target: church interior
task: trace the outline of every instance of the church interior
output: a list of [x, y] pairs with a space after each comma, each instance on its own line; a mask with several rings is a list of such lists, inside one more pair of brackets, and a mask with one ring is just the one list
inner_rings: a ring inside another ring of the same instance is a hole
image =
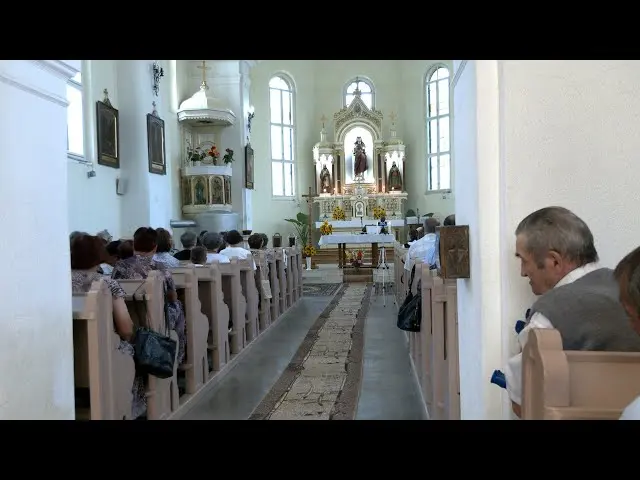
[[[508, 392], [491, 379], [522, 349], [513, 327], [536, 299], [516, 257], [516, 226], [532, 211], [558, 204], [582, 218], [593, 232], [601, 266], [612, 269], [637, 243], [640, 221], [629, 206], [637, 202], [634, 128], [640, 103], [640, 61], [341, 60], [1, 60], [0, 93], [2, 100], [0, 197], [12, 206], [1, 215], [7, 228], [0, 244], [8, 251], [29, 251], [34, 257], [10, 256], [0, 276], [6, 300], [0, 356], [4, 373], [0, 378], [0, 419], [357, 420], [514, 420], [520, 418], [616, 418], [640, 392], [640, 381], [619, 381], [640, 373], [640, 353], [624, 353], [625, 369], [605, 356], [574, 360], [560, 344], [560, 352], [587, 386], [567, 386], [566, 401], [557, 405], [542, 394], [558, 353], [544, 335], [529, 335], [524, 362], [524, 415], [515, 410]], [[77, 263], [95, 237], [118, 246], [113, 274], [93, 268], [108, 264], [106, 256], [90, 268]], [[437, 231], [437, 270], [424, 254], [408, 267], [410, 245], [426, 236], [429, 224]], [[167, 266], [141, 276], [124, 268], [124, 244], [131, 244], [129, 257], [160, 263], [158, 255], [172, 256]], [[603, 401], [589, 386], [594, 381], [584, 364], [610, 379], [611, 397]], [[417, 328], [398, 328], [410, 298], [418, 298]], [[151, 354], [144, 364], [145, 339], [160, 338], [166, 362]], [[131, 338], [121, 330], [120, 315], [134, 326]], [[28, 130], [35, 117], [47, 128]], [[154, 239], [150, 248], [139, 247], [147, 237]]]

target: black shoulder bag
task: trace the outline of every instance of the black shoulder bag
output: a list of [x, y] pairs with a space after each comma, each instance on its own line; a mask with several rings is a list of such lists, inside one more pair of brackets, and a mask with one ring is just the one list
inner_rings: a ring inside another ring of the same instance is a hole
[[419, 287], [415, 295], [411, 292], [415, 274], [415, 264], [412, 269], [408, 292], [407, 296], [399, 310], [398, 314], [397, 327], [402, 330], [410, 332], [420, 332], [421, 326], [421, 288]]
[[[165, 299], [164, 318], [165, 334], [157, 332], [146, 326], [140, 327], [136, 330], [134, 338], [132, 342], [134, 347], [134, 358], [137, 372], [141, 374], [153, 375], [158, 378], [163, 379], [173, 377], [174, 365], [176, 357], [177, 342], [168, 336], [169, 332], [167, 315], [166, 286], [165, 287]], [[141, 302], [136, 299], [134, 293], [133, 302], [137, 309], [141, 304], [144, 309], [144, 314], [138, 318], [145, 318], [149, 326], [149, 320], [147, 315], [146, 300]]]

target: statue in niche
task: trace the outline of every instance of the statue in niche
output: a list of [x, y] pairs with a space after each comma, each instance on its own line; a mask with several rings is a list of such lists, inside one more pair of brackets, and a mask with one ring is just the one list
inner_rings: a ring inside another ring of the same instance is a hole
[[354, 157], [354, 173], [356, 177], [360, 177], [364, 175], [368, 168], [367, 162], [367, 158], [365, 149], [365, 145], [361, 137], [357, 137], [353, 153]]
[[206, 199], [205, 190], [205, 186], [204, 181], [199, 177], [195, 185], [195, 205], [204, 205], [207, 203]]
[[388, 181], [387, 183], [389, 190], [402, 191], [402, 180], [401, 173], [395, 161], [393, 161], [391, 168], [389, 172]]
[[330, 193], [331, 189], [331, 176], [329, 171], [326, 165], [324, 165], [321, 171], [320, 176], [320, 182], [322, 190], [325, 193]]
[[224, 188], [222, 179], [219, 177], [214, 177], [213, 181], [212, 192], [212, 204], [224, 204], [224, 196], [223, 192]]

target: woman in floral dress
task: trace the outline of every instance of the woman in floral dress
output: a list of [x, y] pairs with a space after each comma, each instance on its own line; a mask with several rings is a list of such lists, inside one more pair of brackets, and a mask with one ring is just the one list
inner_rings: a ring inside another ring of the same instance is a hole
[[[100, 266], [108, 257], [104, 243], [99, 237], [84, 234], [74, 237], [71, 246], [72, 293], [88, 293], [94, 281], [104, 280], [110, 289], [113, 297], [113, 316], [115, 329], [121, 339], [117, 349], [134, 357], [134, 347], [128, 342], [133, 338], [134, 326], [124, 301], [125, 293], [117, 281], [103, 275], [98, 272]], [[143, 378], [136, 374], [132, 389], [132, 417], [137, 418], [143, 416], [146, 412], [146, 393]]]
[[176, 289], [171, 274], [162, 263], [157, 262], [152, 258], [156, 252], [158, 234], [154, 228], [142, 227], [135, 232], [133, 241], [134, 255], [128, 258], [119, 260], [114, 267], [112, 275], [113, 280], [124, 279], [146, 279], [150, 271], [160, 271], [165, 278], [167, 310], [167, 320], [169, 328], [177, 333], [179, 341], [178, 356], [178, 364], [182, 363], [184, 356], [186, 343], [184, 310], [181, 303], [178, 299]]

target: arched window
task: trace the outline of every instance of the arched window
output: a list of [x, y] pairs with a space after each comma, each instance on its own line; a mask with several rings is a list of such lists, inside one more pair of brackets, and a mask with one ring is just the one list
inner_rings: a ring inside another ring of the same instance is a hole
[[373, 85], [369, 80], [358, 77], [347, 83], [344, 89], [343, 95], [344, 99], [344, 106], [348, 107], [354, 99], [354, 93], [357, 88], [360, 92], [360, 97], [369, 109], [373, 109], [374, 105], [374, 97], [375, 93]]
[[295, 160], [294, 94], [293, 81], [280, 74], [271, 78], [269, 83], [270, 97], [270, 134], [272, 169], [272, 194], [276, 197], [292, 197], [296, 195]]
[[449, 69], [445, 66], [438, 66], [428, 74], [426, 84], [427, 118], [427, 138], [428, 190], [434, 191], [451, 189], [450, 124]]
[[67, 143], [68, 157], [80, 160], [85, 160], [84, 137], [83, 93], [82, 77], [82, 73], [80, 71], [68, 81], [66, 91], [67, 100], [69, 103], [67, 110]]

